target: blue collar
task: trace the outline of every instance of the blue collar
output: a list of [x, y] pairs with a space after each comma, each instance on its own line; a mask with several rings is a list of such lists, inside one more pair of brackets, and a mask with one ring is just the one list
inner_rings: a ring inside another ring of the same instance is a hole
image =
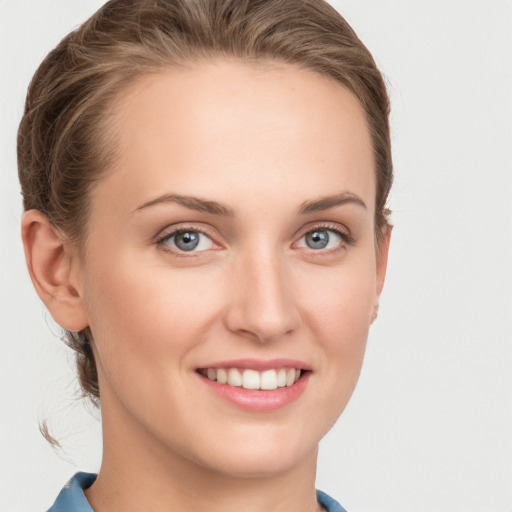
[[96, 478], [96, 474], [82, 472], [74, 475], [62, 489], [53, 505], [47, 512], [93, 512], [93, 511], [86, 498], [83, 491], [92, 485]]
[[[85, 473], [76, 473], [64, 487], [58, 496], [54, 504], [47, 512], [93, 512], [93, 511], [86, 498], [83, 491], [92, 485], [96, 478], [97, 474]], [[319, 503], [329, 512], [347, 512], [339, 503], [329, 496], [321, 491], [317, 491], [317, 498]]]

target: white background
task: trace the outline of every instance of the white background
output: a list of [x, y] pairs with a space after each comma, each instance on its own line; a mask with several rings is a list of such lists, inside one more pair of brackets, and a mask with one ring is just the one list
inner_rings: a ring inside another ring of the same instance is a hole
[[[408, 0], [341, 0], [333, 2], [374, 54], [388, 81], [393, 105], [392, 119], [396, 181], [391, 200], [394, 228], [389, 273], [378, 322], [372, 327], [365, 366], [353, 399], [332, 433], [322, 442], [317, 486], [333, 495], [352, 512], [512, 512], [512, 2], [508, 0]], [[77, 470], [97, 470], [100, 458], [100, 427], [77, 400], [72, 360], [58, 338], [58, 330], [36, 297], [25, 270], [19, 234], [21, 207], [15, 157], [15, 137], [28, 82], [42, 58], [63, 36], [104, 2], [97, 0], [0, 0], [0, 512], [44, 510], [51, 504], [64, 482]], [[38, 422], [45, 417], [65, 449], [57, 456], [38, 432]]]

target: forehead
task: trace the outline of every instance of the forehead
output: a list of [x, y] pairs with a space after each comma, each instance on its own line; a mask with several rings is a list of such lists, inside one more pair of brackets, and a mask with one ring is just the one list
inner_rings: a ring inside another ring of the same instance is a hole
[[269, 186], [284, 189], [292, 187], [297, 181], [314, 196], [351, 186], [353, 192], [371, 199], [375, 192], [374, 163], [370, 137], [363, 109], [353, 94], [332, 79], [293, 65], [273, 62], [251, 63], [221, 60], [198, 64], [185, 68], [172, 68], [138, 79], [118, 100], [113, 113], [118, 148], [115, 168], [108, 179], [115, 180], [120, 188], [139, 199], [141, 195], [151, 196], [162, 192], [161, 188], [179, 186], [180, 192], [208, 196], [236, 190], [237, 186], [250, 184], [255, 194]]

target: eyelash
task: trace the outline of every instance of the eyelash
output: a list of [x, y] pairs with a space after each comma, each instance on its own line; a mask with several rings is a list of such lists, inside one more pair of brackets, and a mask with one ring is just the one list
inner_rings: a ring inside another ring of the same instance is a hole
[[343, 243], [336, 247], [332, 249], [322, 250], [315, 250], [310, 248], [310, 251], [314, 254], [322, 255], [335, 253], [343, 247], [340, 247], [344, 244], [351, 246], [355, 245], [356, 240], [349, 232], [341, 230], [339, 224], [325, 223], [321, 223], [310, 227], [305, 231], [304, 231], [298, 240], [302, 240], [307, 234], [312, 233], [316, 231], [327, 231], [336, 234], [340, 238]]
[[204, 251], [190, 251], [190, 254], [187, 254], [188, 251], [183, 251], [176, 248], [169, 247], [169, 246], [166, 242], [178, 235], [184, 233], [191, 232], [200, 234], [205, 236], [211, 240], [214, 245], [218, 245], [214, 240], [212, 236], [204, 230], [191, 226], [184, 226], [170, 231], [165, 233], [161, 236], [157, 238], [156, 245], [165, 252], [170, 253], [178, 257], [192, 257], [196, 256], [201, 252], [206, 252]]
[[[166, 242], [179, 234], [189, 232], [198, 233], [207, 237], [211, 240], [212, 244], [220, 246], [216, 243], [211, 235], [206, 231], [193, 226], [184, 226], [165, 233], [157, 238], [156, 245], [164, 251], [179, 257], [193, 257], [200, 253], [206, 251], [190, 251], [190, 255], [186, 253], [189, 251], [184, 251], [174, 248], [170, 248]], [[321, 223], [310, 228], [302, 233], [298, 240], [302, 240], [307, 235], [315, 231], [327, 231], [335, 234], [346, 244], [350, 246], [356, 244], [356, 239], [350, 234], [339, 229], [339, 225], [325, 223]], [[333, 249], [323, 250], [310, 249], [312, 253], [325, 254], [336, 252], [341, 248], [339, 246]]]

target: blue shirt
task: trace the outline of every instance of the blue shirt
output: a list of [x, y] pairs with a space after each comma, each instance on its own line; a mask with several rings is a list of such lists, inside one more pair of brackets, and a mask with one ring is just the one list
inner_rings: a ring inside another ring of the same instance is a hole
[[[86, 473], [76, 473], [64, 487], [58, 496], [53, 506], [46, 512], [94, 512], [86, 499], [83, 490], [92, 485], [96, 478], [96, 474]], [[336, 501], [321, 491], [317, 491], [317, 498], [319, 503], [329, 512], [346, 512], [346, 510]]]

